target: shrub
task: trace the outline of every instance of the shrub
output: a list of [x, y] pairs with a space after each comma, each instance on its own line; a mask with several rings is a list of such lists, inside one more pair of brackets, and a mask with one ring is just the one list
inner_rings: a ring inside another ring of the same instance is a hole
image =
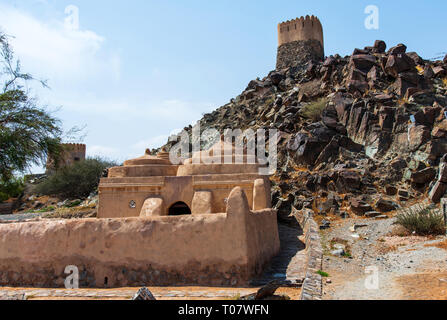
[[323, 98], [304, 106], [301, 111], [302, 116], [305, 118], [310, 119], [315, 122], [317, 122], [321, 120], [322, 113], [325, 108], [327, 103], [327, 99], [326, 98]]
[[328, 273], [321, 270], [318, 270], [316, 273], [323, 277], [329, 277], [329, 274]]
[[446, 232], [446, 227], [443, 215], [439, 210], [421, 206], [411, 208], [407, 209], [397, 216], [397, 224], [400, 225], [412, 233], [423, 236], [434, 235], [444, 235]]
[[35, 187], [35, 191], [39, 194], [55, 196], [59, 196], [71, 199], [82, 198], [88, 197], [91, 193], [97, 189], [101, 177], [105, 169], [117, 165], [113, 162], [98, 158], [90, 158], [66, 167], [61, 168], [47, 179]]
[[22, 178], [13, 178], [8, 181], [4, 182], [0, 182], [0, 202], [6, 201], [10, 198], [16, 198], [20, 196], [23, 193], [24, 189], [24, 183]]

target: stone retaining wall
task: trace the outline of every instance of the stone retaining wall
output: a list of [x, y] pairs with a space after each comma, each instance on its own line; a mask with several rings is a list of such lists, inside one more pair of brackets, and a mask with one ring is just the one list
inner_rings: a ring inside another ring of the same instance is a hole
[[279, 70], [291, 67], [303, 67], [310, 61], [321, 61], [324, 57], [324, 49], [321, 43], [317, 40], [309, 40], [303, 41], [295, 41], [288, 43], [282, 45], [278, 47], [277, 56], [277, 60], [276, 69]]
[[317, 272], [322, 269], [323, 255], [323, 251], [320, 238], [318, 225], [314, 220], [311, 211], [303, 211], [301, 215], [297, 218], [301, 226], [302, 226], [305, 238], [306, 254], [306, 275], [302, 287], [301, 300], [321, 300], [323, 291], [322, 278]]

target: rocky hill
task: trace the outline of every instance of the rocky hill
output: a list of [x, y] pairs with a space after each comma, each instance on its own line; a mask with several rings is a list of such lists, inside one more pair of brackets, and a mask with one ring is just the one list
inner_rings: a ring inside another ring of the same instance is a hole
[[[416, 52], [406, 52], [406, 45], [400, 44], [386, 51], [386, 43], [377, 40], [373, 46], [355, 50], [351, 56], [342, 57], [338, 55], [328, 57], [323, 61], [310, 61], [306, 64], [270, 72], [265, 78], [251, 81], [243, 92], [229, 103], [206, 115], [200, 121], [201, 129], [214, 128], [222, 132], [226, 128], [252, 129], [265, 128], [275, 128], [280, 130], [278, 169], [272, 179], [273, 204], [279, 212], [280, 218], [285, 219], [294, 210], [308, 208], [322, 214], [332, 214], [347, 218], [351, 214], [373, 216], [392, 211], [411, 199], [428, 197], [437, 204], [447, 189], [447, 80], [447, 55], [443, 61], [425, 61]], [[168, 144], [164, 147], [169, 150], [173, 143]], [[192, 125], [185, 130], [191, 133]]]

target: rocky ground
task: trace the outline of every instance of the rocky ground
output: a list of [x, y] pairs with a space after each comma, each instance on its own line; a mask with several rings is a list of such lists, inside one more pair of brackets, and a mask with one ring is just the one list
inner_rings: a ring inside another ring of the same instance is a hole
[[[425, 195], [437, 203], [447, 189], [447, 157], [442, 158], [447, 152], [447, 57], [442, 61], [423, 60], [416, 52], [407, 52], [406, 45], [400, 44], [386, 51], [386, 43], [377, 40], [374, 46], [355, 50], [351, 56], [342, 57], [338, 55], [329, 56], [323, 61], [311, 61], [303, 65], [270, 72], [265, 78], [251, 81], [243, 92], [229, 103], [206, 115], [199, 121], [201, 132], [212, 128], [223, 134], [225, 129], [278, 129], [280, 133], [278, 141], [278, 168], [273, 178], [273, 205], [279, 212], [279, 219], [287, 221], [292, 210], [310, 209], [324, 214], [333, 213], [342, 217], [390, 212], [397, 203], [383, 202], [381, 198], [391, 196], [404, 203]], [[220, 135], [202, 136], [201, 148], [211, 147]], [[169, 151], [176, 143], [174, 139], [163, 147]], [[194, 127], [190, 126], [184, 129], [191, 135]]]
[[64, 219], [87, 218], [96, 217], [97, 211], [98, 198], [97, 194], [92, 194], [86, 199], [77, 199], [71, 200], [45, 196], [40, 196], [28, 194], [23, 197], [20, 201], [20, 206], [11, 214], [6, 214], [0, 215], [0, 223], [9, 223], [18, 221], [23, 222], [38, 219]]
[[[408, 236], [394, 224], [396, 219], [392, 217], [388, 219], [361, 219], [357, 218], [334, 222], [332, 227], [321, 232], [323, 244], [325, 249], [324, 264], [324, 271], [328, 273], [328, 277], [324, 281], [324, 299], [333, 300], [398, 300], [405, 299], [418, 300], [445, 299], [447, 295], [447, 254], [446, 237], [421, 237], [412, 235]], [[378, 287], [373, 287], [371, 280], [372, 272], [377, 272], [378, 278]]]

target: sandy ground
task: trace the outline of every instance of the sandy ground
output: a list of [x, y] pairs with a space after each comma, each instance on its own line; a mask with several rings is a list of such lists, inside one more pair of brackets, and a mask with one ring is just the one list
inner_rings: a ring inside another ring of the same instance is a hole
[[[338, 221], [329, 229], [321, 232], [323, 244], [325, 248], [324, 269], [329, 275], [324, 286], [324, 299], [349, 300], [444, 300], [447, 296], [447, 254], [446, 237], [437, 237], [433, 238], [410, 236], [396, 236], [389, 233], [395, 228], [393, 219], [382, 220], [366, 219], [350, 219], [343, 221]], [[344, 243], [351, 256], [333, 256], [333, 243]], [[360, 225], [354, 233], [352, 228], [355, 224]]]

